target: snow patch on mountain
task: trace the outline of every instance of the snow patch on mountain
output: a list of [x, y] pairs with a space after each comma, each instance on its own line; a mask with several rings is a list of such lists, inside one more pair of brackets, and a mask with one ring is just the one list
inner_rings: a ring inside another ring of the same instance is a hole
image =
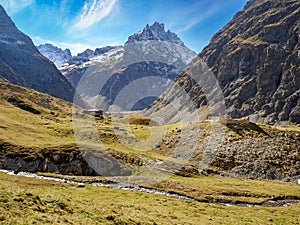
[[62, 66], [63, 65], [69, 61], [72, 57], [71, 53], [69, 49], [62, 50], [62, 49], [57, 47], [50, 44], [43, 44], [38, 46], [37, 47], [37, 48], [42, 55], [43, 55], [51, 61], [58, 67]]
[[100, 56], [114, 49], [116, 49], [120, 47], [121, 46], [104, 46], [106, 47], [97, 48], [94, 50], [88, 49], [81, 53], [78, 53], [77, 56], [72, 57], [69, 61], [68, 63], [71, 64], [83, 64], [91, 60], [93, 61], [93, 58]]

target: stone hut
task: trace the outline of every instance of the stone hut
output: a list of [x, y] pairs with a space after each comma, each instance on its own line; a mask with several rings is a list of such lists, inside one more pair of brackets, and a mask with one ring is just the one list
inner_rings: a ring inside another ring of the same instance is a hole
[[103, 111], [99, 109], [87, 109], [83, 110], [83, 113], [86, 114], [91, 115], [95, 117], [102, 117], [103, 115]]

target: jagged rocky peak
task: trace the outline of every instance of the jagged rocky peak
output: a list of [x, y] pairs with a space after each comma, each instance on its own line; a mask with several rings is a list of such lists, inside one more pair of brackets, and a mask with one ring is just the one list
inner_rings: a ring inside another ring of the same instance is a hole
[[48, 44], [44, 44], [37, 46], [37, 48], [42, 55], [43, 55], [51, 61], [58, 67], [62, 66], [63, 65], [69, 61], [72, 57], [71, 52], [69, 49], [62, 50], [62, 49], [47, 43]]
[[113, 49], [117, 48], [117, 46], [104, 46], [106, 47], [97, 48], [95, 49], [94, 54], [95, 56], [103, 54]]
[[80, 53], [78, 53], [76, 57], [79, 58], [88, 58], [96, 56], [101, 55], [109, 51], [118, 47], [119, 46], [106, 46], [104, 47], [96, 48], [95, 50], [87, 49], [84, 51]]
[[118, 47], [119, 46], [106, 46], [104, 47], [96, 48], [95, 50], [87, 49], [81, 53], [78, 53], [76, 57], [79, 58], [86, 58], [86, 59], [96, 56], [101, 55], [109, 51]]
[[87, 58], [94, 55], [94, 51], [90, 49], [87, 49], [81, 53], [79, 53], [78, 52], [77, 57]]
[[150, 26], [147, 24], [145, 28], [137, 33], [133, 34], [134, 35], [129, 36], [128, 40], [126, 43], [142, 41], [151, 40], [156, 40], [170, 42], [179, 45], [184, 46], [184, 44], [176, 34], [170, 31], [171, 30], [165, 31], [165, 28], [163, 23], [162, 23], [155, 22], [154, 24]]

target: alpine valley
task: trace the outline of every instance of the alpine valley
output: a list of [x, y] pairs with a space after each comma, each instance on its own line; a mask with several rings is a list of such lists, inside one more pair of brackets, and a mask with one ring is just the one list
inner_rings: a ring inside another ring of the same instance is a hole
[[[69, 49], [64, 50], [49, 43], [35, 46], [30, 37], [21, 32], [0, 4], [0, 224], [218, 224], [300, 224], [300, 15], [300, 0], [250, 0], [225, 26], [214, 35], [207, 46], [198, 55], [187, 47], [177, 34], [165, 28], [163, 23], [156, 22], [129, 36], [124, 44], [119, 46], [100, 46], [93, 50], [87, 49], [73, 57]], [[119, 1], [95, 1], [85, 1], [83, 9], [87, 10], [89, 4], [94, 7], [85, 17], [97, 9]], [[43, 1], [33, 1], [25, 10], [31, 13]], [[147, 1], [131, 1], [131, 5]]]

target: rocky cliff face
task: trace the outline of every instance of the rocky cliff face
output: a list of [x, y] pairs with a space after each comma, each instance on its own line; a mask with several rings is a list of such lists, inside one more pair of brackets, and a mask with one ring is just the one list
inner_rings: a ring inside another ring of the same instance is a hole
[[[154, 101], [157, 94], [161, 94], [166, 88], [169, 84], [178, 74], [178, 70], [173, 66], [165, 63], [155, 62], [140, 62], [131, 64], [123, 68], [112, 75], [107, 81], [99, 93], [102, 96], [106, 96], [106, 102], [107, 106], [111, 106], [115, 105], [126, 111], [135, 110], [141, 110], [148, 106]], [[143, 83], [143, 78], [152, 77], [157, 77], [160, 79], [146, 79]], [[125, 88], [132, 85], [135, 81], [135, 87]], [[141, 78], [141, 82], [137, 81]], [[119, 92], [124, 91], [121, 93]]]
[[69, 101], [73, 101], [74, 90], [70, 83], [61, 74], [56, 68], [54, 64], [49, 61], [48, 59], [41, 55], [33, 44], [30, 38], [18, 30], [6, 13], [4, 9], [0, 5], [0, 80], [10, 82], [22, 86], [31, 88]]
[[[249, 1], [242, 11], [236, 14], [233, 18], [225, 27], [215, 34], [207, 47], [199, 54], [199, 58], [201, 58], [211, 70], [217, 79], [222, 90], [228, 115], [234, 118], [249, 116], [255, 121], [274, 124], [273, 123], [285, 121], [300, 124], [300, 59], [299, 55], [300, 43], [300, 2], [296, 0], [256, 0], [254, 1]], [[196, 107], [206, 105], [206, 100], [203, 94], [201, 87], [196, 84], [187, 73], [182, 73], [175, 81], [190, 97], [193, 101]], [[153, 109], [161, 108], [168, 105], [168, 100], [163, 100], [166, 95], [164, 95], [154, 104]], [[179, 97], [175, 91], [173, 91], [168, 90], [169, 100]]]

